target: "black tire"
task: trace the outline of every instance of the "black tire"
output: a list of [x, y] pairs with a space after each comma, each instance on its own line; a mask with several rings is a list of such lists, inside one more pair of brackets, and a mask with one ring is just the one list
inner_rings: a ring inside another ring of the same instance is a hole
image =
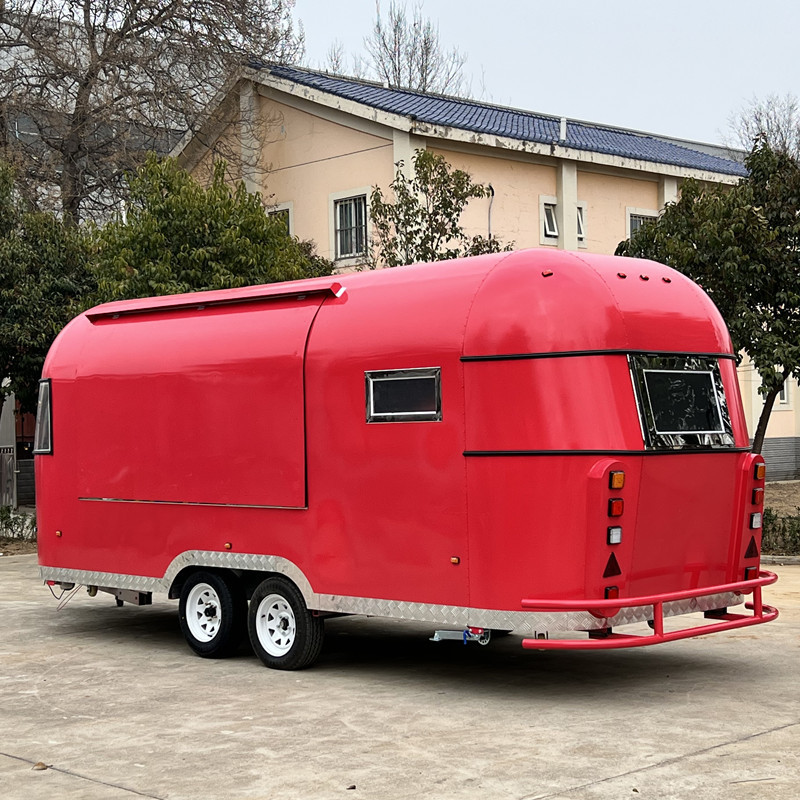
[[294, 583], [280, 575], [266, 579], [257, 587], [250, 600], [248, 619], [249, 636], [254, 651], [266, 667], [282, 670], [297, 670], [310, 666], [318, 657], [322, 648], [324, 636], [324, 624], [321, 618], [313, 616], [306, 606], [303, 596]]
[[181, 630], [188, 645], [198, 655], [205, 658], [222, 658], [231, 655], [242, 642], [246, 629], [246, 595], [235, 577], [206, 571], [198, 571], [189, 576], [181, 588], [179, 607], [179, 618]]

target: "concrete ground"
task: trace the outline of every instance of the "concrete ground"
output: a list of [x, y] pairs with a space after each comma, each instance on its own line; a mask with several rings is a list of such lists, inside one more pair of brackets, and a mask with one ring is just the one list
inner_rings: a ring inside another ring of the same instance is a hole
[[428, 626], [353, 618], [328, 621], [326, 647], [318, 664], [304, 672], [270, 672], [249, 651], [227, 661], [207, 661], [192, 655], [179, 634], [176, 603], [155, 597], [152, 608], [117, 607], [107, 594], [90, 599], [82, 589], [62, 611], [39, 580], [35, 555], [0, 558], [2, 636], [0, 640], [0, 795], [4, 800], [258, 798], [524, 799], [673, 798], [700, 800], [796, 800], [800, 789], [800, 566], [776, 567], [781, 581], [765, 590], [765, 601], [781, 607], [782, 617], [770, 625], [637, 650], [587, 653], [522, 651], [515, 636], [494, 641], [488, 646], [428, 642]]

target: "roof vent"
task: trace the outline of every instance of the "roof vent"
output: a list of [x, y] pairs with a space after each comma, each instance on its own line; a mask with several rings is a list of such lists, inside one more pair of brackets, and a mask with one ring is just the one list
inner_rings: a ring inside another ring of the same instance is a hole
[[567, 118], [562, 116], [560, 120], [560, 124], [559, 141], [563, 142], [567, 140]]

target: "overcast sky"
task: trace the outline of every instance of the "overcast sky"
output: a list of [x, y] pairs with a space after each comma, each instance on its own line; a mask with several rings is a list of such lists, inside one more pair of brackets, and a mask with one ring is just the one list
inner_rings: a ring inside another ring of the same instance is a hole
[[[502, 105], [717, 144], [729, 136], [729, 117], [754, 97], [791, 93], [800, 96], [800, 3], [783, 0], [567, 0], [422, 0], [423, 13], [438, 25], [441, 39], [446, 47], [456, 46], [467, 56], [466, 71], [474, 97]], [[306, 35], [306, 61], [309, 66], [320, 66], [334, 38], [342, 42], [349, 53], [360, 52], [375, 15], [375, 0], [296, 0], [295, 17], [303, 23]]]

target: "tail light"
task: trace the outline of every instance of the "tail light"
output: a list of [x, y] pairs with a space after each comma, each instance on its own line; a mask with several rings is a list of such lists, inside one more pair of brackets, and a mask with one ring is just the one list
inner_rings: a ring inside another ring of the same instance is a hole
[[611, 498], [608, 502], [608, 517], [618, 517], [623, 514], [624, 506], [624, 502], [622, 498]]
[[611, 471], [609, 474], [609, 488], [613, 490], [620, 490], [624, 488], [625, 480], [625, 475], [624, 471]]
[[622, 527], [619, 526], [607, 527], [607, 543], [610, 545], [617, 545], [621, 543], [622, 539]]

